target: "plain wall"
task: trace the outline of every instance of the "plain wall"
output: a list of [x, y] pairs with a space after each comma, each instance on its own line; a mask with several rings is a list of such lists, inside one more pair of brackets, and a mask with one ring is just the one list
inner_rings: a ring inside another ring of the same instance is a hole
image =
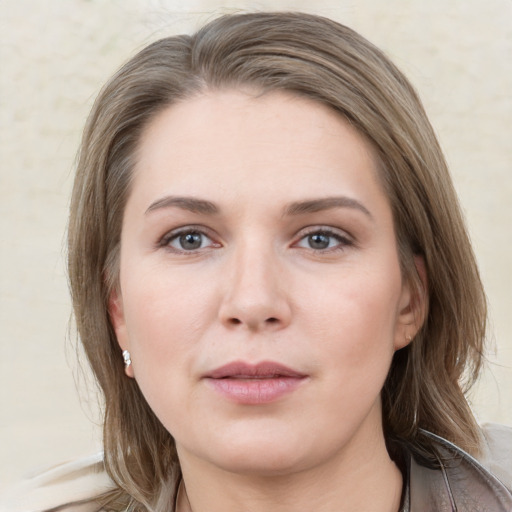
[[353, 27], [386, 51], [417, 87], [444, 148], [467, 219], [490, 303], [491, 337], [490, 364], [479, 387], [470, 396], [479, 420], [512, 424], [512, 200], [512, 2], [508, 0], [402, 0], [314, 1], [267, 1], [254, 2], [123, 0], [6, 0], [0, 6], [0, 488], [33, 470], [94, 452], [101, 448], [94, 392], [87, 394], [68, 332], [70, 309], [66, 277], [64, 242], [74, 159], [85, 118], [100, 87], [122, 62], [155, 38], [193, 30], [217, 14], [239, 10], [301, 10], [320, 13]]

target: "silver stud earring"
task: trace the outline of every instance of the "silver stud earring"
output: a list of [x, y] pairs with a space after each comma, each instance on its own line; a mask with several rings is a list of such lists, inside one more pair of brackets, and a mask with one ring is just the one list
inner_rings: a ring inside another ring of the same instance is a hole
[[125, 366], [127, 369], [131, 364], [131, 356], [128, 350], [124, 350], [122, 354]]

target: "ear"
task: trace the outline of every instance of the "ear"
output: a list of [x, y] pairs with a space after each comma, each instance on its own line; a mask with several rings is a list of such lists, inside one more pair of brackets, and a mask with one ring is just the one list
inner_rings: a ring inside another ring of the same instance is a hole
[[[118, 290], [114, 289], [109, 297], [108, 308], [109, 316], [116, 335], [117, 341], [122, 351], [126, 350], [130, 350], [128, 337], [124, 313], [122, 298]], [[125, 372], [128, 377], [134, 378], [134, 374], [132, 365], [125, 366]]]
[[426, 268], [424, 260], [422, 256], [414, 256], [414, 262], [421, 284], [420, 289], [416, 289], [410, 278], [403, 284], [396, 329], [394, 347], [396, 351], [403, 348], [411, 342], [421, 328], [426, 318], [428, 303], [428, 287]]

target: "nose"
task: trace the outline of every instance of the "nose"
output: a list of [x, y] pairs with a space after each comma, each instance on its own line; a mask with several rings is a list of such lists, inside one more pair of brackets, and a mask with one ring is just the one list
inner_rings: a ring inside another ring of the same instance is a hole
[[277, 256], [271, 248], [263, 252], [260, 245], [259, 250], [246, 245], [235, 252], [229, 262], [224, 283], [224, 294], [219, 310], [220, 322], [230, 329], [246, 329], [253, 332], [279, 330], [289, 325], [291, 318], [291, 306], [288, 296], [284, 273]]

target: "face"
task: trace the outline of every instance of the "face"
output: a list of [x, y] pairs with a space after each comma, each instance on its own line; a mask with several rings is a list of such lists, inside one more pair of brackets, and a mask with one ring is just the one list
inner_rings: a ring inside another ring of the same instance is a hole
[[121, 348], [130, 350], [132, 363], [127, 375], [135, 378], [151, 408], [175, 439], [182, 464], [190, 461], [239, 472], [276, 473], [311, 468], [340, 457], [356, 456], [382, 434], [380, 395], [394, 351], [406, 344], [407, 337], [415, 335], [414, 314], [409, 288], [402, 278], [390, 205], [378, 179], [376, 162], [370, 146], [340, 116], [318, 103], [283, 93], [255, 94], [229, 91], [208, 93], [181, 102], [160, 113], [150, 124], [141, 140], [131, 193], [127, 202], [122, 226], [119, 289], [111, 298], [110, 313]]

